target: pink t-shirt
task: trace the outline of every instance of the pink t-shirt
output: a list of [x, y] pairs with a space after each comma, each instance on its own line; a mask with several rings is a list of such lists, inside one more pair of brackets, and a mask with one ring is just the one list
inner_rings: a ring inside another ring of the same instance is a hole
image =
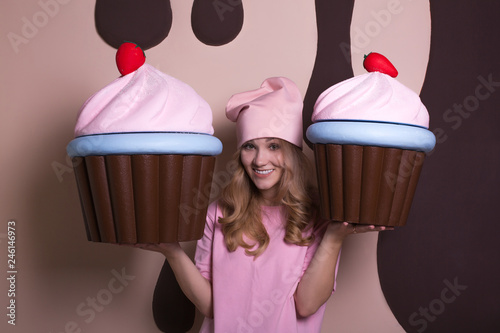
[[284, 242], [284, 217], [281, 206], [266, 206], [262, 208], [262, 219], [270, 238], [270, 243], [266, 250], [257, 258], [246, 255], [244, 249], [239, 246], [235, 252], [229, 252], [225, 244], [221, 226], [216, 220], [222, 215], [216, 203], [212, 203], [208, 208], [206, 225], [203, 238], [198, 241], [195, 257], [196, 266], [204, 277], [212, 282], [214, 315], [213, 319], [205, 318], [200, 332], [231, 333], [312, 333], [320, 331], [326, 304], [322, 305], [316, 313], [306, 318], [298, 318], [295, 309], [294, 295], [299, 281], [309, 264], [322, 238], [322, 232], [316, 231], [315, 242], [308, 247], [288, 244]]

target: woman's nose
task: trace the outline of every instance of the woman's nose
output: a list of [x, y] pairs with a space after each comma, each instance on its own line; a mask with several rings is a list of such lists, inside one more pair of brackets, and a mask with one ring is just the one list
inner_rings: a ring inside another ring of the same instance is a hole
[[255, 166], [262, 166], [266, 165], [268, 161], [268, 157], [266, 151], [262, 149], [256, 149], [253, 163], [254, 161]]

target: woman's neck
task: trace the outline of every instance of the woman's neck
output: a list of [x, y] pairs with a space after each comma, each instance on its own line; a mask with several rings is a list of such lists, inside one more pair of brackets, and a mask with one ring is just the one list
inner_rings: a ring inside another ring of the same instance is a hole
[[276, 198], [268, 199], [270, 198], [261, 197], [259, 201], [261, 201], [258, 203], [262, 206], [278, 206], [282, 205], [282, 203], [280, 199]]

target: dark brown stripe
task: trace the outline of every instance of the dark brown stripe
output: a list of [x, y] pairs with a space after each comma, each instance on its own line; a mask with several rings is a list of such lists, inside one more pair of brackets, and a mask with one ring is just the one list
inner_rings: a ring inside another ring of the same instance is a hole
[[401, 213], [403, 208], [403, 204], [407, 195], [408, 191], [408, 186], [409, 182], [413, 169], [413, 162], [416, 151], [403, 150], [402, 153], [399, 167], [397, 177], [396, 184], [394, 188], [394, 196], [392, 205], [392, 209], [388, 219], [388, 225], [393, 226], [398, 226], [400, 223]]
[[342, 145], [332, 145], [328, 144], [326, 146], [328, 166], [328, 184], [330, 203], [329, 201], [329, 206], [331, 213], [330, 218], [337, 221], [345, 221], [345, 210], [344, 203], [345, 205], [344, 194], [343, 173], [343, 162]]
[[191, 224], [197, 213], [196, 203], [195, 199], [197, 196], [198, 187], [200, 182], [200, 171], [203, 157], [195, 155], [188, 155], [184, 157], [183, 165], [182, 186], [180, 194], [181, 198], [179, 207], [180, 213], [179, 218], [178, 239], [185, 239], [190, 237], [191, 229], [190, 231]]
[[328, 167], [326, 157], [326, 145], [320, 144], [315, 144], [314, 146], [316, 166], [317, 166], [317, 175], [318, 189], [320, 198], [320, 210], [321, 216], [328, 219], [331, 217], [330, 208], [329, 192], [328, 179]]
[[406, 222], [410, 211], [417, 186], [423, 166], [425, 158], [425, 153], [421, 152], [417, 152], [414, 157], [413, 169], [408, 183], [407, 195], [403, 204], [400, 220], [400, 225], [404, 225]]
[[360, 215], [360, 220], [364, 223], [375, 223], [378, 205], [380, 184], [383, 172], [384, 148], [366, 146], [363, 150], [362, 185]]
[[136, 217], [138, 243], [159, 243], [159, 155], [132, 155], [133, 184], [134, 190], [134, 198]]
[[397, 180], [399, 167], [401, 158], [402, 150], [393, 148], [386, 148], [385, 151], [383, 166], [383, 173], [380, 185], [379, 200], [379, 207], [375, 223], [380, 225], [387, 224], [390, 214], [394, 195], [394, 191], [397, 184]]
[[205, 225], [207, 209], [210, 202], [210, 197], [212, 182], [212, 178], [215, 165], [215, 157], [211, 156], [202, 156], [202, 163], [200, 173], [200, 181], [196, 193], [197, 197], [192, 200], [197, 203], [195, 204], [196, 212], [193, 219], [190, 224], [190, 234], [188, 239], [199, 239], [203, 236], [204, 226]]
[[137, 238], [135, 218], [133, 177], [132, 172], [131, 160], [130, 156], [124, 155], [107, 155], [105, 159], [112, 207], [117, 236], [118, 243], [128, 243], [130, 244], [137, 243]]
[[160, 158], [160, 227], [160, 240], [163, 242], [173, 242], [177, 241], [180, 197], [182, 181], [183, 155], [162, 155]]
[[101, 240], [94, 206], [85, 161], [84, 157], [74, 157], [72, 161], [74, 169], [77, 186], [79, 194], [87, 237], [88, 241], [100, 242]]
[[113, 243], [117, 242], [114, 224], [107, 178], [105, 161], [103, 156], [89, 156], [85, 158], [94, 205], [102, 242]]
[[344, 196], [344, 219], [348, 222], [359, 222], [360, 212], [361, 185], [362, 177], [362, 173], [363, 147], [354, 145], [343, 145], [343, 158], [342, 162], [343, 174]]

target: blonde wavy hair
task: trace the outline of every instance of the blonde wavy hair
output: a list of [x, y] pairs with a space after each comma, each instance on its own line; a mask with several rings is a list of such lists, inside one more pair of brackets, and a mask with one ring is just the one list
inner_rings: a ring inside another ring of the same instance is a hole
[[[235, 251], [239, 246], [243, 247], [248, 255], [258, 257], [269, 246], [270, 238], [262, 222], [260, 206], [263, 200], [260, 193], [247, 174], [241, 161], [241, 147], [233, 157], [237, 164], [236, 169], [228, 185], [223, 189], [219, 204], [221, 208], [223, 217], [219, 218], [218, 222], [221, 223], [226, 245], [229, 251]], [[286, 221], [284, 242], [304, 246], [309, 245], [314, 239], [313, 235], [304, 238], [304, 232], [313, 226], [315, 220], [317, 208], [312, 196], [315, 192], [309, 171], [311, 170], [309, 161], [302, 151], [294, 145], [284, 140], [278, 139], [284, 156], [284, 171], [279, 184], [278, 198], [285, 210]], [[244, 236], [253, 242], [248, 243], [244, 241]]]

